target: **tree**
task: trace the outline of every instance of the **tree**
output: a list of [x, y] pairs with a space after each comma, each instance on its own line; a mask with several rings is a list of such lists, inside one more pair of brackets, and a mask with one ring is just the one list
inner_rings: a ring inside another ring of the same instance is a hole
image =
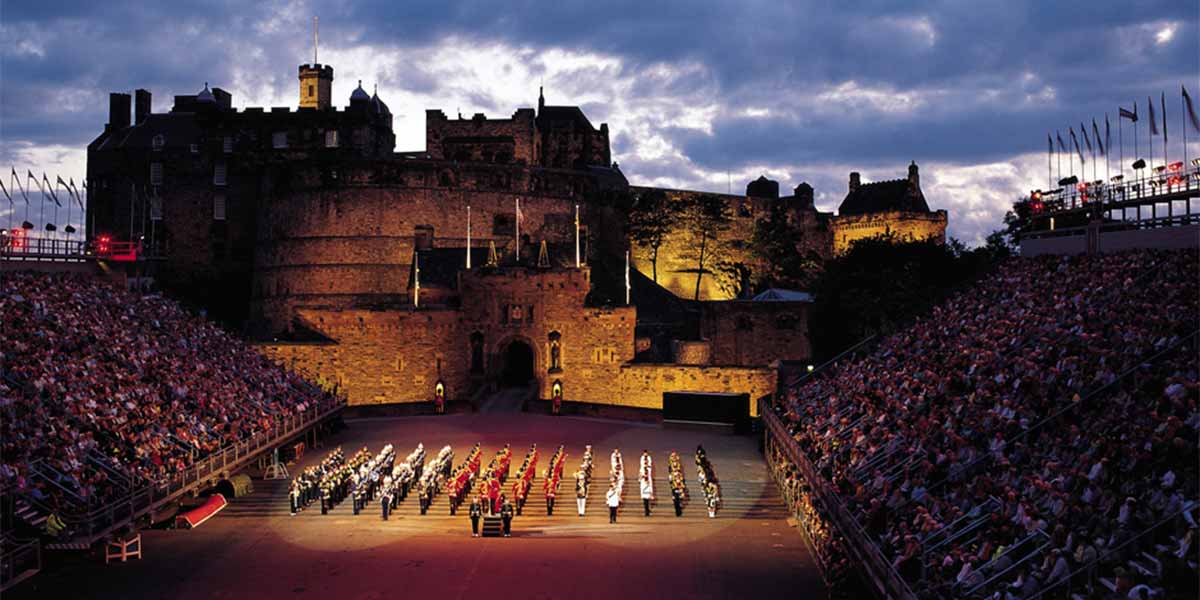
[[750, 244], [750, 250], [761, 264], [757, 279], [760, 288], [781, 287], [796, 289], [808, 289], [822, 266], [819, 256], [801, 251], [805, 230], [791, 219], [786, 204], [777, 201], [772, 203], [766, 218], [757, 220]]
[[732, 212], [725, 200], [717, 196], [709, 194], [699, 194], [690, 198], [684, 205], [681, 218], [685, 231], [691, 236], [693, 245], [686, 251], [686, 256], [696, 261], [696, 266], [694, 270], [696, 277], [694, 300], [699, 300], [702, 279], [705, 273], [711, 273], [710, 267], [714, 262], [722, 247], [721, 235], [729, 229], [732, 223]]
[[632, 241], [641, 246], [650, 248], [651, 253], [652, 277], [657, 284], [657, 263], [659, 250], [669, 233], [676, 225], [676, 213], [670, 209], [668, 198], [662, 190], [655, 189], [642, 192], [636, 196], [629, 211], [628, 232]]

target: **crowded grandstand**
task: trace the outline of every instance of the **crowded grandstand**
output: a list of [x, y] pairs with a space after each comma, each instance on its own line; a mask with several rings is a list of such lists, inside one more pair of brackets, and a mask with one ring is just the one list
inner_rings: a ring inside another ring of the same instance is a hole
[[283, 421], [301, 418], [337, 403], [332, 393], [269, 361], [236, 337], [161, 295], [132, 293], [114, 287], [110, 280], [94, 276], [5, 271], [0, 278], [0, 313], [5, 321], [0, 333], [0, 395], [3, 462], [0, 466], [0, 487], [7, 498], [16, 498], [34, 524], [50, 519], [63, 525], [54, 534], [72, 535], [72, 519], [114, 502], [127, 500], [135, 490], [181, 487], [180, 476], [212, 456], [270, 433]]
[[972, 287], [960, 291], [901, 331], [866, 343], [815, 372], [794, 377], [778, 394], [766, 421], [786, 428], [786, 435], [771, 438], [767, 455], [774, 475], [826, 569], [835, 579], [863, 565], [889, 594], [927, 598], [1195, 598], [1197, 594], [1198, 409], [1197, 334], [1200, 326], [1197, 252], [1140, 250], [1113, 254], [1010, 259]]

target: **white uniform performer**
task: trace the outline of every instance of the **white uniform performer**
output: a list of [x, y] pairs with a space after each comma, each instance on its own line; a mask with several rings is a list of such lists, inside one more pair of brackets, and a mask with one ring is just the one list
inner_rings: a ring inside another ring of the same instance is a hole
[[654, 498], [652, 470], [648, 465], [642, 469], [640, 480], [640, 493], [644, 509], [644, 516], [650, 516], [650, 505]]

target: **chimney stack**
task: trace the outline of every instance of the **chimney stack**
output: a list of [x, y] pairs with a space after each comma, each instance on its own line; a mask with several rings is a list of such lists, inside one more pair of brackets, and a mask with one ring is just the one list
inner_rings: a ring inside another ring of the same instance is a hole
[[117, 130], [129, 127], [130, 123], [130, 116], [131, 98], [129, 94], [119, 93], [110, 93], [110, 108], [109, 125], [111, 129]]
[[849, 176], [849, 190], [851, 193], [856, 191], [861, 185], [860, 174], [859, 172], [851, 172]]
[[135, 90], [134, 121], [135, 124], [140, 124], [144, 122], [151, 112], [151, 94], [148, 90], [142, 89]]

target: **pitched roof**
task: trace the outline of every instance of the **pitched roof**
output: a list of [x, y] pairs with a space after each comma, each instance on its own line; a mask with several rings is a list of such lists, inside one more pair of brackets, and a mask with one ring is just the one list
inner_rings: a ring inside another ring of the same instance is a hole
[[779, 301], [802, 302], [813, 302], [813, 296], [807, 292], [777, 288], [770, 288], [751, 298], [754, 301]]
[[910, 181], [906, 178], [859, 185], [857, 189], [847, 194], [838, 210], [839, 216], [856, 215], [892, 211], [917, 212], [930, 212], [921, 190], [917, 188], [915, 194], [910, 194]]
[[539, 127], [544, 126], [551, 122], [573, 122], [580, 127], [590, 131], [594, 129], [590, 121], [578, 106], [543, 106], [537, 117]]

